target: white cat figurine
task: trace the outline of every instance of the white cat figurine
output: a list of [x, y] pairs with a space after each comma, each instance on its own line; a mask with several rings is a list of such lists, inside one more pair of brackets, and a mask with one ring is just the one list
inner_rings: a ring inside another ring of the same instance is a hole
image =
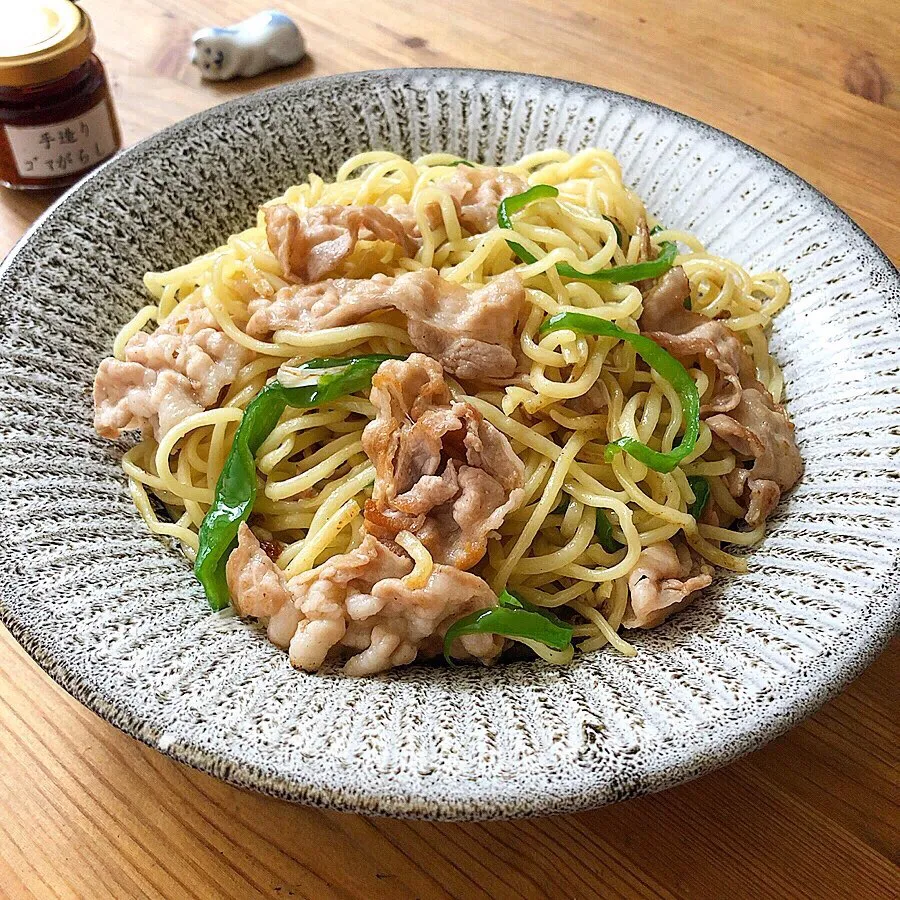
[[285, 14], [272, 10], [266, 10], [230, 27], [208, 27], [195, 32], [192, 39], [191, 63], [199, 69], [203, 79], [219, 81], [228, 80], [238, 76], [245, 77], [254, 76], [274, 68], [290, 65], [300, 60], [305, 54], [305, 42], [297, 25]]

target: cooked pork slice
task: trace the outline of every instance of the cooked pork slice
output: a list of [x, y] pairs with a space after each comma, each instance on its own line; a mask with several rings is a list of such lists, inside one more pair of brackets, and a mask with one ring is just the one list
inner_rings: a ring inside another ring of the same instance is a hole
[[124, 361], [109, 358], [101, 361], [94, 383], [94, 422], [96, 430], [104, 437], [115, 438], [123, 431], [136, 429], [150, 430], [158, 441], [174, 426], [190, 415], [212, 407], [223, 390], [232, 383], [242, 366], [251, 360], [252, 353], [222, 332], [211, 312], [201, 305], [182, 308], [163, 322], [153, 333], [138, 332], [126, 344]]
[[[482, 578], [446, 566], [436, 565], [424, 587], [410, 587], [403, 579], [414, 569], [411, 559], [368, 534], [358, 549], [332, 558], [317, 568], [291, 580], [290, 585], [300, 617], [289, 644], [291, 664], [310, 671], [318, 670], [333, 651], [346, 648], [362, 651], [348, 659], [344, 671], [353, 676], [372, 674], [440, 652], [442, 636], [451, 623], [464, 614], [496, 604], [496, 598]], [[463, 651], [488, 661], [500, 652], [502, 640], [472, 641], [461, 640]]]
[[413, 305], [425, 305], [432, 292], [428, 278], [416, 277], [421, 273], [409, 273], [395, 279], [380, 274], [368, 279], [332, 279], [308, 285], [289, 286], [278, 291], [272, 299], [260, 297], [250, 303], [248, 309], [250, 316], [246, 330], [251, 337], [267, 338], [280, 330], [303, 333], [358, 323], [375, 311], [396, 307], [401, 301]]
[[622, 624], [626, 628], [651, 628], [661, 623], [672, 614], [690, 603], [694, 593], [708, 586], [712, 581], [707, 567], [703, 567], [699, 574], [689, 577], [693, 564], [689, 551], [680, 543], [677, 548], [668, 540], [644, 548], [629, 576], [629, 598]]
[[246, 523], [241, 523], [238, 534], [238, 545], [230, 554], [226, 564], [226, 578], [235, 611], [241, 616], [272, 617], [287, 603], [291, 603], [292, 598], [283, 573], [267, 554], [258, 540]]
[[643, 262], [652, 260], [656, 257], [655, 249], [651, 242], [650, 231], [645, 216], [641, 215], [638, 219], [635, 232], [639, 239], [639, 248], [638, 261]]
[[679, 358], [706, 357], [715, 364], [718, 376], [712, 395], [700, 409], [712, 431], [740, 456], [755, 463], [734, 485], [735, 496], [745, 495], [748, 508], [744, 519], [753, 527], [761, 524], [776, 506], [782, 492], [793, 486], [802, 474], [803, 466], [794, 437], [794, 428], [783, 409], [758, 379], [754, 362], [738, 337], [724, 324], [684, 308], [683, 302], [689, 295], [689, 284], [683, 270], [679, 267], [671, 270], [646, 294], [640, 323], [642, 331]]
[[137, 363], [122, 362], [108, 357], [101, 362], [95, 377], [93, 390], [94, 412], [94, 427], [100, 435], [110, 438], [118, 438], [122, 431], [138, 428], [156, 417], [156, 411], [151, 401], [151, 395], [156, 381], [157, 373]]
[[354, 250], [360, 238], [389, 241], [398, 244], [408, 257], [416, 253], [415, 242], [408, 236], [403, 224], [377, 206], [350, 206], [332, 205], [316, 206], [306, 210], [302, 216], [283, 203], [265, 208], [266, 235], [269, 247], [278, 260], [286, 277], [294, 278], [305, 283], [316, 282], [333, 272]]
[[473, 235], [486, 232], [497, 225], [497, 210], [500, 203], [507, 197], [524, 192], [529, 186], [520, 176], [491, 167], [475, 168], [460, 164], [453, 175], [444, 181], [436, 182], [436, 186], [445, 189], [459, 205], [459, 219], [462, 226]]
[[[652, 260], [656, 258], [657, 252], [651, 241], [650, 232], [645, 216], [642, 214], [638, 219], [636, 226], [636, 234], [639, 240], [639, 250], [637, 262], [644, 262]], [[654, 286], [654, 279], [650, 278], [635, 282], [635, 286], [644, 294]]]
[[734, 408], [740, 400], [742, 385], [758, 386], [754, 363], [735, 333], [722, 323], [685, 308], [684, 303], [690, 296], [690, 286], [683, 269], [677, 266], [664, 275], [646, 294], [640, 324], [642, 332], [680, 359], [705, 356], [715, 364], [719, 376], [712, 395], [702, 408], [703, 413], [724, 412]]
[[754, 527], [764, 522], [777, 506], [781, 496], [781, 489], [775, 481], [764, 479], [755, 479], [750, 485], [750, 468], [737, 467], [723, 478], [732, 496], [744, 503], [747, 509], [744, 515], [745, 520]]
[[718, 374], [712, 395], [701, 407], [701, 413], [726, 412], [734, 408], [739, 402], [743, 385], [754, 386], [758, 384], [754, 363], [736, 335], [723, 324], [701, 316], [704, 321], [684, 334], [676, 335], [663, 332], [655, 332], [647, 334], [675, 356], [681, 358], [705, 356], [715, 364]]
[[678, 266], [669, 270], [655, 282], [654, 286], [643, 296], [643, 309], [640, 319], [641, 331], [646, 332], [664, 332], [672, 334], [684, 334], [700, 323], [701, 316], [684, 307], [684, 303], [690, 296], [690, 283], [682, 267]]
[[416, 348], [440, 360], [445, 370], [462, 378], [513, 376], [517, 363], [514, 352], [516, 324], [524, 307], [525, 295], [521, 279], [513, 272], [505, 273], [486, 285], [471, 292], [461, 286], [442, 279], [434, 269], [424, 269], [392, 278], [380, 274], [368, 279], [335, 279], [315, 284], [282, 288], [273, 299], [260, 298], [251, 302], [247, 333], [258, 338], [268, 337], [280, 330], [303, 333], [360, 322], [377, 310], [395, 308], [407, 317], [410, 338]]
[[[497, 225], [497, 210], [500, 202], [508, 197], [526, 191], [529, 185], [518, 176], [492, 167], [478, 168], [460, 165], [451, 177], [434, 182], [434, 188], [445, 191], [451, 197], [460, 225], [471, 235], [484, 233]], [[389, 207], [385, 210], [400, 222], [409, 236], [418, 243], [421, 239], [416, 214], [411, 204], [404, 203]], [[440, 204], [433, 200], [424, 206], [424, 215], [432, 231], [443, 224], [443, 215]]]
[[505, 378], [512, 377], [516, 369], [515, 341], [516, 325], [525, 304], [524, 286], [516, 272], [509, 271], [470, 293], [460, 286], [438, 278], [434, 305], [430, 315], [405, 310], [411, 341], [418, 350], [439, 360], [446, 371], [464, 379], [476, 379], [480, 377]]
[[776, 506], [782, 492], [791, 488], [803, 473], [803, 463], [794, 438], [794, 427], [781, 406], [775, 403], [768, 391], [745, 387], [736, 407], [726, 414], [713, 415], [706, 420], [711, 430], [740, 456], [753, 460], [753, 466], [737, 476], [731, 486], [737, 497], [749, 492], [749, 504], [745, 519], [752, 528], [761, 524]]
[[[412, 204], [406, 203], [398, 203], [385, 207], [385, 211], [401, 223], [404, 230], [409, 237], [418, 247], [421, 243], [422, 235], [419, 227], [415, 210]], [[432, 201], [424, 205], [424, 214], [429, 227], [434, 230], [443, 224], [443, 214], [439, 203]], [[458, 216], [460, 208], [458, 201], [454, 201]]]
[[291, 580], [290, 588], [294, 596], [294, 605], [300, 614], [298, 623], [289, 641], [289, 653], [292, 664], [310, 671], [318, 669], [324, 662], [330, 650], [342, 641], [351, 607], [361, 619], [372, 614], [373, 604], [367, 599], [374, 584], [383, 578], [401, 577], [412, 570], [413, 562], [404, 555], [395, 553], [383, 544], [367, 536], [360, 547], [348, 553], [333, 557], [322, 565]]
[[608, 409], [610, 400], [608, 390], [604, 382], [598, 379], [583, 395], [565, 401], [563, 405], [581, 415], [593, 415], [598, 414]]
[[[355, 620], [348, 625], [346, 643], [359, 647], [366, 635], [370, 635], [368, 645], [346, 663], [343, 671], [350, 676], [368, 675], [398, 665], [433, 656], [441, 652], [444, 635], [454, 621], [477, 610], [496, 606], [496, 597], [481, 577], [438, 563], [422, 588], [410, 587], [400, 578], [382, 580], [373, 585], [371, 598], [380, 607], [375, 615], [361, 621]], [[493, 635], [472, 635], [458, 639], [451, 651], [454, 657], [473, 657], [487, 662], [498, 656], [503, 646], [503, 640]]]
[[[518, 507], [523, 497], [524, 469], [505, 436], [484, 419], [470, 403], [449, 400], [438, 363], [422, 354], [412, 354], [408, 360], [383, 362], [373, 379], [370, 398], [378, 414], [363, 433], [363, 447], [377, 469], [372, 500], [366, 503], [366, 530], [384, 540], [392, 539], [401, 531], [411, 531], [423, 542], [436, 561], [468, 570], [484, 556], [490, 534], [499, 528], [507, 514]], [[422, 399], [427, 395], [432, 399], [430, 407]]]

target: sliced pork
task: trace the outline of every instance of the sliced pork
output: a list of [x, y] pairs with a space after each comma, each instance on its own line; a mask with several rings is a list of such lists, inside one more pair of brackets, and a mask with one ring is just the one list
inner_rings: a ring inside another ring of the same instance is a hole
[[[287, 648], [292, 665], [315, 672], [330, 658], [356, 650], [343, 669], [350, 676], [368, 675], [440, 653], [444, 634], [453, 621], [475, 610], [496, 605], [496, 597], [482, 578], [447, 566], [436, 565], [423, 586], [410, 585], [405, 579], [414, 570], [411, 558], [368, 534], [359, 548], [332, 558], [322, 565], [285, 582], [284, 575], [268, 557], [246, 524], [241, 526], [238, 545], [229, 558], [225, 572], [238, 614], [268, 618], [268, 634], [273, 643]], [[486, 634], [462, 637], [452, 651], [457, 657], [473, 656], [489, 662], [502, 650], [503, 640]]]
[[370, 398], [378, 413], [363, 433], [363, 448], [376, 466], [376, 476], [372, 500], [366, 504], [366, 530], [384, 540], [392, 539], [401, 531], [410, 531], [423, 542], [436, 561], [463, 569], [472, 568], [484, 555], [490, 534], [499, 528], [507, 514], [518, 507], [523, 497], [524, 468], [505, 437], [468, 402], [451, 402], [439, 364], [424, 355], [414, 354], [406, 361], [385, 361], [374, 376]]
[[684, 303], [690, 296], [690, 283], [683, 268], [679, 266], [670, 269], [655, 282], [653, 286], [643, 297], [643, 310], [640, 317], [641, 331], [650, 333], [655, 332], [679, 335], [689, 331], [699, 323], [698, 319], [705, 318], [684, 307]]
[[[421, 246], [422, 235], [419, 227], [416, 213], [412, 204], [399, 202], [394, 205], [385, 207], [385, 211], [400, 222], [409, 238], [414, 241], [417, 247]], [[425, 204], [423, 209], [424, 215], [430, 229], [435, 230], [443, 224], [443, 214], [440, 203], [433, 201]], [[458, 217], [460, 209], [458, 202], [454, 200], [454, 205]]]
[[318, 281], [334, 271], [354, 250], [360, 238], [390, 241], [401, 247], [407, 256], [413, 256], [417, 248], [401, 222], [377, 206], [353, 206], [327, 205], [311, 207], [302, 216], [284, 203], [265, 208], [266, 235], [269, 247], [278, 260], [286, 277], [309, 283]]
[[718, 373], [712, 394], [702, 406], [701, 413], [712, 431], [741, 457], [754, 463], [750, 469], [740, 469], [730, 484], [736, 497], [743, 497], [747, 508], [745, 519], [753, 528], [761, 524], [776, 506], [783, 491], [790, 489], [802, 474], [803, 466], [794, 436], [794, 427], [784, 411], [758, 379], [754, 362], [736, 334], [723, 323], [684, 308], [684, 302], [690, 295], [690, 285], [682, 268], [678, 267], [667, 272], [645, 296], [640, 325], [643, 332], [681, 360], [703, 356], [713, 361]]
[[[635, 233], [639, 241], [639, 250], [637, 261], [642, 262], [650, 261], [656, 258], [657, 252], [651, 241], [650, 231], [645, 217], [642, 213], [638, 219]], [[654, 279], [645, 279], [634, 283], [635, 286], [644, 294], [654, 286]]]
[[745, 519], [752, 528], [762, 524], [777, 505], [782, 492], [791, 488], [803, 473], [803, 464], [794, 436], [794, 427], [780, 405], [776, 404], [766, 389], [744, 388], [737, 405], [727, 413], [710, 416], [706, 421], [713, 433], [727, 444], [740, 456], [754, 461], [750, 469], [736, 469], [729, 486], [734, 496], [747, 498], [748, 506]]
[[643, 262], [653, 260], [656, 255], [655, 249], [652, 244], [651, 240], [650, 231], [645, 216], [641, 214], [636, 224], [636, 234], [639, 240], [639, 248], [638, 261]]
[[264, 339], [281, 330], [303, 333], [357, 323], [378, 310], [397, 309], [406, 316], [411, 341], [416, 348], [439, 360], [446, 371], [466, 379], [485, 377], [512, 377], [517, 365], [515, 353], [516, 325], [524, 307], [525, 295], [521, 280], [515, 272], [505, 273], [486, 285], [471, 292], [461, 286], [442, 279], [435, 269], [425, 269], [392, 277], [377, 275], [369, 279], [334, 279], [310, 285], [285, 287], [272, 298], [259, 298], [251, 302], [247, 334]]
[[[453, 621], [477, 609], [496, 605], [496, 597], [482, 578], [448, 566], [436, 565], [424, 586], [415, 588], [403, 580], [413, 570], [412, 560], [396, 553], [369, 534], [357, 550], [331, 559], [322, 566], [293, 580], [291, 586], [303, 617], [288, 647], [292, 664], [312, 671], [320, 667], [333, 647], [340, 646], [361, 651], [346, 662], [344, 673], [354, 676], [367, 675], [440, 653], [444, 633]], [[464, 653], [488, 660], [499, 654], [503, 641], [492, 637], [488, 640], [460, 640]]]
[[583, 395], [564, 401], [564, 406], [581, 415], [593, 415], [598, 414], [608, 409], [610, 401], [609, 392], [604, 382], [598, 379]]
[[460, 164], [451, 178], [436, 183], [436, 187], [444, 189], [451, 195], [458, 206], [459, 223], [471, 234], [480, 234], [488, 231], [497, 225], [497, 212], [499, 204], [508, 197], [528, 190], [528, 183], [519, 176], [491, 167], [475, 168]]
[[292, 599], [282, 571], [269, 556], [257, 538], [246, 524], [242, 523], [239, 529], [237, 546], [230, 554], [226, 564], [226, 578], [235, 611], [241, 616], [271, 617]]
[[708, 586], [712, 582], [708, 567], [701, 567], [700, 573], [690, 576], [694, 565], [687, 547], [680, 543], [677, 548], [668, 540], [643, 548], [628, 580], [629, 597], [622, 623], [623, 627], [649, 629], [658, 625], [675, 612], [689, 604], [696, 592]]
[[101, 361], [94, 383], [94, 422], [96, 430], [104, 437], [117, 438], [124, 431], [139, 429], [152, 432], [157, 442], [174, 426], [189, 416], [213, 407], [223, 390], [233, 382], [240, 369], [252, 359], [252, 353], [222, 332], [211, 312], [202, 306], [186, 306], [172, 314], [152, 333], [138, 332], [126, 344], [124, 361], [111, 358]]
[[[528, 183], [518, 176], [492, 167], [476, 168], [460, 165], [451, 177], [434, 182], [433, 187], [448, 194], [453, 202], [460, 225], [471, 235], [486, 233], [497, 225], [497, 212], [500, 202], [508, 197], [526, 191]], [[388, 212], [402, 223], [408, 235], [418, 242], [422, 237], [411, 203], [386, 208]], [[443, 222], [441, 206], [438, 202], [432, 201], [424, 206], [424, 215], [431, 229], [437, 229]]]
[[668, 271], [645, 295], [640, 324], [642, 332], [680, 359], [704, 356], [713, 362], [719, 374], [711, 398], [704, 404], [702, 412], [726, 412], [738, 404], [743, 383], [751, 387], [758, 384], [754, 364], [737, 335], [722, 323], [685, 308], [684, 304], [690, 296], [690, 285], [682, 267], [676, 267]]

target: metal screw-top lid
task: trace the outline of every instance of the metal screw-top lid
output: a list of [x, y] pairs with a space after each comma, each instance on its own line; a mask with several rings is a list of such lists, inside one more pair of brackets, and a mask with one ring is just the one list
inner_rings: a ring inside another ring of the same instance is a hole
[[2, 28], [0, 28], [0, 87], [26, 87], [43, 83], [62, 77], [77, 68], [90, 57], [94, 44], [94, 35], [89, 16], [69, 0], [25, 0], [13, 3], [14, 9], [4, 11]]

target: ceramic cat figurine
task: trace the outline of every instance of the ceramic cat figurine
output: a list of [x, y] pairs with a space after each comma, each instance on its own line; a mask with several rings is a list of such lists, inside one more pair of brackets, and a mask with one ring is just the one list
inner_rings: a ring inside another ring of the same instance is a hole
[[203, 79], [221, 81], [239, 77], [250, 77], [277, 67], [290, 65], [300, 60], [305, 54], [304, 39], [297, 25], [285, 14], [272, 10], [266, 10], [229, 27], [208, 27], [194, 33], [190, 60], [200, 71]]

